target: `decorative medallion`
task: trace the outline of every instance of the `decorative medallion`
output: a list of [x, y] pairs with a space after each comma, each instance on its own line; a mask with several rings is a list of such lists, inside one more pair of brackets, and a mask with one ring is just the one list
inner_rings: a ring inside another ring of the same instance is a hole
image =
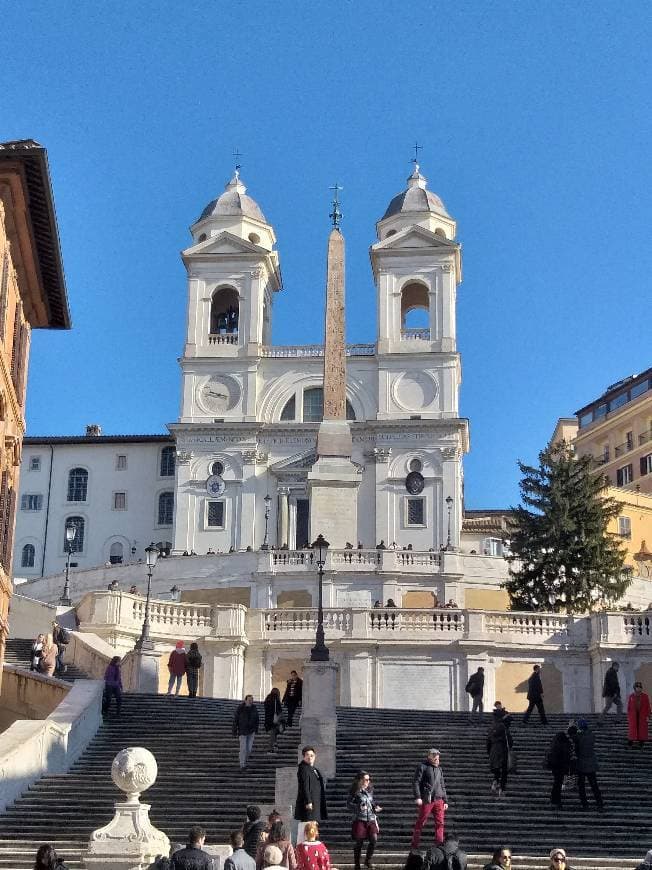
[[413, 495], [418, 495], [424, 490], [424, 477], [419, 471], [412, 471], [407, 476], [405, 482], [406, 490]]
[[224, 493], [226, 486], [222, 478], [218, 475], [211, 475], [206, 482], [206, 490], [209, 495], [214, 497], [218, 497]]

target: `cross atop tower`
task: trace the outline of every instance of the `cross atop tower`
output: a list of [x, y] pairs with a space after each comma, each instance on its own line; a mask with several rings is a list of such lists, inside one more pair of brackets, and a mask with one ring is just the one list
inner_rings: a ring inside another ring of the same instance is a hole
[[244, 155], [236, 148], [233, 152], [233, 157], [235, 161], [235, 174], [238, 179], [239, 177], [239, 172], [241, 168], [240, 158]]
[[333, 210], [329, 216], [332, 220], [333, 228], [338, 229], [339, 228], [343, 215], [339, 206], [338, 192], [344, 189], [337, 182], [329, 188], [334, 191], [333, 206]]
[[419, 143], [415, 141], [414, 148], [414, 157], [410, 160], [415, 166], [415, 172], [419, 170], [418, 156], [418, 152], [424, 148]]

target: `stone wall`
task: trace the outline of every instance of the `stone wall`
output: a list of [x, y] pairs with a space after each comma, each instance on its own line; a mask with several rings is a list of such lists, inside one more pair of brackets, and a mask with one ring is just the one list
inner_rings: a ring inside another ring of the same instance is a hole
[[34, 672], [28, 671], [13, 665], [5, 664], [3, 670], [2, 690], [0, 696], [0, 707], [5, 723], [10, 716], [14, 721], [18, 719], [45, 719], [65, 698], [70, 690], [70, 684], [57, 679]]

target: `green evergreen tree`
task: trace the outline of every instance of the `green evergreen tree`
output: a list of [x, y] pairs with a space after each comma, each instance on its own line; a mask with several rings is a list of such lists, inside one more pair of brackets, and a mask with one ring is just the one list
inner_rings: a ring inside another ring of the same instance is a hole
[[631, 582], [631, 574], [624, 569], [625, 552], [616, 536], [607, 531], [608, 522], [620, 513], [621, 508], [617, 501], [605, 495], [605, 478], [596, 472], [592, 456], [577, 457], [570, 444], [564, 442], [547, 448], [539, 454], [539, 467], [518, 463], [523, 476], [520, 485], [522, 504], [515, 509], [515, 529], [510, 541], [510, 578], [504, 585], [510, 597], [512, 610], [564, 611], [570, 613], [585, 612], [618, 600]]

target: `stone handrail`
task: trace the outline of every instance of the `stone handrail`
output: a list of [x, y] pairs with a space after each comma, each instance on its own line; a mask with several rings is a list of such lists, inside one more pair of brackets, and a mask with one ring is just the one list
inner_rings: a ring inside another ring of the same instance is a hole
[[591, 615], [591, 633], [593, 643], [608, 644], [612, 643], [621, 644], [652, 645], [652, 611], [646, 611], [639, 613], [633, 612], [614, 612], [609, 611]]
[[[423, 551], [391, 549], [354, 549], [328, 549], [325, 556], [324, 571], [343, 571], [362, 572], [377, 571], [409, 573], [440, 573], [442, 565], [442, 553], [435, 551]], [[296, 549], [292, 550], [280, 549], [261, 553], [262, 559], [267, 561], [267, 566], [270, 571], [277, 573], [281, 572], [314, 571], [316, 567], [316, 557], [313, 549]]]
[[64, 655], [64, 663], [73, 664], [90, 678], [103, 680], [106, 668], [112, 657], [116, 655], [116, 649], [93, 632], [71, 632], [71, 638]]

